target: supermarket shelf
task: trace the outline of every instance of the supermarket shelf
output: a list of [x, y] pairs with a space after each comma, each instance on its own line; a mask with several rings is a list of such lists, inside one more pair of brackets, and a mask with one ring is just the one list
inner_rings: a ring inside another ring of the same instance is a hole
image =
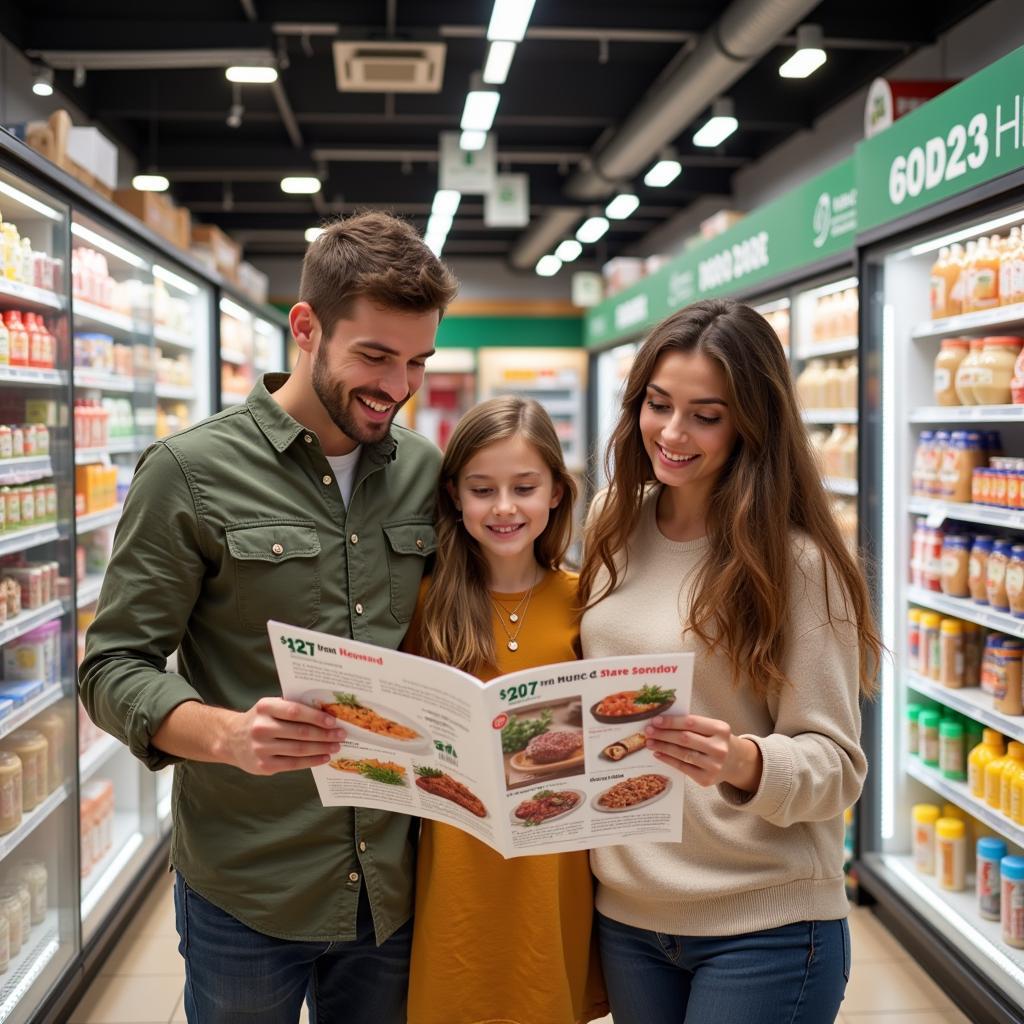
[[39, 693], [0, 721], [0, 739], [10, 734], [40, 713], [63, 698], [63, 686], [59, 683], [54, 683], [46, 687]]
[[814, 424], [854, 424], [858, 422], [858, 410], [854, 408], [824, 408], [820, 409], [811, 409], [803, 411], [802, 418], [805, 423]]
[[109, 392], [128, 393], [133, 393], [139, 390], [136, 379], [84, 368], [74, 369], [74, 383], [76, 388], [101, 390]]
[[163, 384], [156, 385], [156, 395], [158, 399], [172, 399], [188, 401], [194, 401], [196, 398], [196, 393], [192, 388]]
[[827, 490], [834, 494], [850, 496], [856, 496], [858, 493], [858, 484], [857, 480], [825, 476], [823, 480], [824, 485]]
[[1024, 405], [1008, 405], [978, 406], [929, 406], [914, 408], [910, 413], [909, 422], [913, 424], [940, 424], [964, 422], [985, 423], [1004, 423], [1024, 422]]
[[0, 555], [23, 551], [59, 539], [61, 535], [61, 530], [55, 523], [25, 528], [0, 535]]
[[98, 599], [103, 579], [103, 574], [87, 576], [85, 580], [78, 584], [76, 592], [76, 601], [78, 609], [84, 607], [96, 602]]
[[181, 334], [159, 325], [154, 326], [154, 337], [157, 342], [163, 345], [170, 345], [179, 349], [190, 350], [195, 350], [195, 341], [190, 336]]
[[238, 395], [226, 392], [222, 392], [221, 399], [221, 405], [225, 407], [242, 404], [246, 401], [247, 395]]
[[139, 828], [138, 814], [116, 813], [114, 817], [112, 847], [103, 858], [95, 864], [83, 881], [83, 892], [81, 904], [81, 917], [84, 924], [103, 898], [119, 882], [122, 889], [126, 889], [134, 874], [128, 867], [144, 847], [145, 839]]
[[1008, 612], [999, 612], [988, 607], [975, 604], [968, 599], [955, 598], [917, 586], [908, 586], [906, 595], [909, 602], [931, 610], [945, 613], [1015, 637], [1024, 638], [1024, 619], [1016, 619]]
[[55, 908], [49, 910], [44, 921], [32, 928], [19, 954], [11, 958], [0, 989], [0, 1022], [6, 1021], [60, 949], [59, 911]]
[[131, 317], [77, 298], [72, 299], [72, 309], [75, 331], [83, 324], [90, 324], [99, 326], [103, 328], [129, 334], [150, 334], [150, 327], [147, 323], [134, 321]]
[[1024, 302], [935, 320], [921, 322], [913, 330], [911, 336], [917, 340], [941, 338], [973, 333], [989, 334], [1000, 333], [1005, 328], [1011, 335], [1024, 326]]
[[41, 803], [32, 810], [25, 813], [19, 826], [11, 832], [0, 838], [0, 862], [4, 859], [64, 802], [70, 796], [67, 784], [58, 787]]
[[78, 517], [76, 521], [78, 535], [107, 526], [116, 524], [121, 515], [122, 505], [118, 505], [113, 508], [92, 513], [88, 513]]
[[220, 349], [220, 357], [221, 361], [237, 365], [244, 366], [250, 364], [250, 357], [244, 354], [235, 353], [227, 350]]
[[53, 600], [36, 609], [24, 611], [5, 622], [0, 628], [0, 646], [4, 645], [33, 630], [59, 617], [64, 613], [65, 607], [61, 600]]
[[1004, 509], [969, 503], [943, 502], [939, 500], [923, 498], [911, 498], [908, 504], [909, 512], [916, 515], [924, 515], [929, 517], [929, 525], [936, 526], [946, 519], [1010, 529], [1024, 530], [1024, 511]]
[[149, 442], [144, 438], [136, 437], [112, 439], [106, 447], [86, 448], [75, 448], [75, 463], [79, 465], [98, 462], [103, 460], [107, 456], [140, 452]]
[[0, 369], [0, 383], [11, 384], [20, 384], [28, 386], [65, 386], [68, 379], [66, 371], [4, 365]]
[[795, 356], [798, 360], [807, 360], [815, 358], [857, 353], [859, 346], [859, 337], [854, 335], [817, 343], [809, 343], [805, 348], [801, 348], [796, 351]]
[[117, 753], [129, 749], [113, 736], [104, 734], [100, 739], [86, 749], [79, 759], [79, 781], [81, 786], [94, 775]]
[[902, 673], [907, 686], [915, 691], [992, 728], [1009, 737], [1024, 742], [1024, 717], [1004, 715], [993, 709], [993, 697], [978, 687], [948, 688], [935, 681], [913, 672]]
[[0, 298], [7, 300], [12, 299], [17, 300], [20, 304], [47, 311], [64, 309], [66, 305], [64, 295], [4, 278], [0, 282]]
[[53, 468], [50, 456], [33, 456], [7, 459], [0, 462], [0, 485], [24, 483], [53, 476]]
[[912, 757], [906, 761], [906, 773], [937, 793], [941, 794], [947, 801], [958, 806], [973, 817], [983, 822], [991, 829], [1018, 846], [1024, 845], [1024, 829], [985, 803], [971, 796], [967, 783], [944, 778], [939, 771], [927, 767]]

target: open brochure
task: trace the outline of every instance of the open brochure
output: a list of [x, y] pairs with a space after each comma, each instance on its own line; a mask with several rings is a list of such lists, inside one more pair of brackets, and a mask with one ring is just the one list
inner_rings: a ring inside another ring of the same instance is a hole
[[680, 841], [682, 834], [684, 775], [660, 763], [645, 746], [644, 728], [655, 715], [688, 713], [694, 656], [682, 653], [591, 659], [532, 668], [483, 683], [471, 675], [424, 658], [271, 621], [268, 628], [284, 697], [321, 708], [339, 719], [348, 733], [341, 750], [329, 764], [312, 769], [323, 805], [369, 807], [410, 814], [450, 824], [480, 839], [505, 857], [576, 850], [635, 841]]

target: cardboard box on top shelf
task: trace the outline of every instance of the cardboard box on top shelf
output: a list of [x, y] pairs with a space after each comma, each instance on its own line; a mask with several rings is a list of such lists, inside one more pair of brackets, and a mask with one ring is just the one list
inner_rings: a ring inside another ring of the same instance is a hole
[[260, 271], [250, 263], [246, 261], [241, 261], [238, 267], [238, 284], [242, 291], [255, 302], [262, 304], [267, 302], [269, 287], [269, 280], [268, 275]]
[[[30, 122], [16, 132], [27, 144], [56, 165], [107, 199], [112, 199], [113, 189], [90, 169], [81, 165], [72, 156], [69, 149], [71, 134], [74, 129], [70, 116], [66, 110], [58, 109], [52, 113], [47, 121]], [[110, 145], [105, 139], [99, 144], [93, 136], [79, 136], [75, 151], [89, 155], [90, 147], [97, 152], [104, 149], [104, 144]], [[101, 165], [101, 173], [108, 177], [110, 168], [109, 163]], [[114, 154], [114, 179], [116, 182], [116, 148]]]
[[603, 264], [602, 271], [606, 288], [606, 295], [611, 296], [634, 284], [645, 276], [644, 259], [629, 257], [616, 257]]
[[241, 256], [241, 246], [214, 225], [198, 224], [192, 226], [191, 237], [191, 250], [198, 259], [212, 269], [234, 283], [238, 283], [238, 266]]
[[723, 233], [743, 218], [746, 214], [733, 210], [723, 209], [716, 212], [700, 223], [701, 236], [705, 239], [711, 239]]
[[187, 250], [190, 238], [188, 230], [182, 230], [190, 225], [190, 217], [188, 211], [177, 207], [169, 197], [161, 193], [140, 191], [133, 189], [117, 189], [113, 197], [115, 202], [123, 209], [132, 214], [163, 238], [181, 248]]
[[95, 127], [76, 126], [72, 125], [67, 138], [67, 155], [77, 164], [91, 174], [110, 189], [115, 189], [117, 184], [117, 175], [118, 155], [116, 146], [111, 142]]

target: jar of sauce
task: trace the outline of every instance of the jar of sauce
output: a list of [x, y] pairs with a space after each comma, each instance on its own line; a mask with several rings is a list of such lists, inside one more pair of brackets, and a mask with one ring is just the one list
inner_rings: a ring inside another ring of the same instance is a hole
[[964, 338], [943, 339], [934, 364], [934, 396], [935, 404], [941, 406], [956, 406], [961, 404], [955, 388], [957, 370], [969, 355], [969, 340]]
[[1009, 603], [1006, 591], [1006, 572], [1012, 552], [1012, 546], [1006, 540], [998, 540], [994, 544], [987, 561], [987, 593], [988, 603], [995, 609], [1001, 611], [1009, 611]]
[[974, 396], [974, 389], [975, 375], [983, 350], [983, 339], [972, 339], [969, 344], [969, 350], [968, 354], [958, 367], [954, 381], [954, 388], [961, 405], [969, 405], [978, 404]]
[[1004, 637], [1001, 642], [993, 651], [993, 685], [992, 689], [993, 707], [998, 712], [1008, 715], [1024, 715], [1024, 705], [1022, 705], [1022, 666], [1024, 666], [1024, 641]]
[[926, 527], [923, 556], [923, 586], [927, 589], [934, 592], [941, 592], [943, 568], [942, 564], [943, 536], [942, 530]]
[[1024, 344], [1020, 337], [992, 336], [983, 339], [983, 348], [975, 374], [973, 390], [977, 404], [986, 405], [1010, 404], [1011, 399], [1011, 381], [1014, 376], [1015, 364]]
[[[944, 594], [954, 597], [965, 598], [971, 595], [969, 583], [969, 567], [972, 539], [969, 535], [959, 534], [949, 534], [944, 537], [942, 548], [942, 568], [941, 587]], [[1024, 563], [1022, 563], [1022, 586], [1024, 586]]]
[[14, 752], [21, 759], [23, 770], [22, 807], [25, 812], [32, 810], [48, 795], [47, 780], [48, 746], [45, 736], [41, 732], [31, 729], [19, 729], [10, 735], [4, 742], [4, 748]]
[[924, 430], [919, 433], [912, 474], [912, 496], [924, 496], [928, 495], [927, 476], [933, 456], [934, 444], [934, 432], [930, 430]]
[[1006, 571], [1006, 587], [1011, 613], [1015, 618], [1024, 618], [1024, 545], [1013, 545]]
[[962, 688], [964, 684], [965, 669], [964, 652], [964, 639], [962, 625], [958, 620], [943, 618], [940, 629], [940, 667], [939, 680], [943, 686], [950, 688]]
[[941, 468], [945, 458], [945, 454], [950, 444], [950, 432], [940, 430], [934, 433], [930, 457], [926, 465], [924, 477], [925, 491], [926, 496], [936, 498], [941, 497]]
[[0, 834], [10, 833], [22, 822], [22, 763], [17, 755], [8, 751], [0, 751]]

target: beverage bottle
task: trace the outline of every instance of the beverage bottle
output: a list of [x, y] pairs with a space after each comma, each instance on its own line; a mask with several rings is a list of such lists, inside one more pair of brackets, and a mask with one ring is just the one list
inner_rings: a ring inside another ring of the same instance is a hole
[[1001, 734], [992, 729], [984, 729], [982, 742], [973, 748], [968, 755], [968, 785], [972, 796], [980, 800], [985, 799], [985, 774], [988, 764], [994, 760], [1005, 755], [1004, 740]]
[[930, 305], [932, 318], [937, 319], [945, 316], [948, 303], [946, 291], [947, 277], [950, 255], [950, 248], [945, 246], [940, 249], [938, 257], [931, 269], [930, 280]]

